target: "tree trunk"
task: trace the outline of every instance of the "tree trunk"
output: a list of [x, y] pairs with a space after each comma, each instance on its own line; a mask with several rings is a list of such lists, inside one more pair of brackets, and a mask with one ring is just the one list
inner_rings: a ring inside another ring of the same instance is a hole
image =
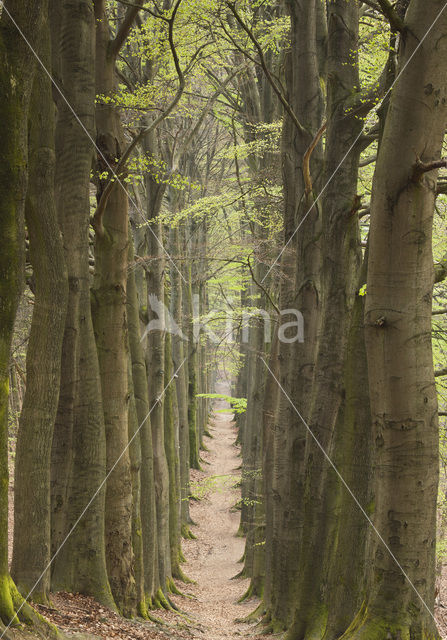
[[[34, 79], [29, 118], [29, 173], [25, 214], [30, 243], [30, 257], [33, 269], [35, 291], [32, 321], [26, 360], [27, 382], [16, 446], [14, 509], [14, 543], [11, 573], [19, 589], [25, 596], [33, 589], [33, 601], [48, 604], [50, 581], [49, 567], [51, 552], [50, 464], [52, 439], [59, 398], [62, 341], [64, 332], [68, 288], [62, 240], [56, 213], [54, 184], [55, 156], [54, 127], [55, 123], [51, 81], [39, 68]], [[50, 36], [47, 11], [43, 29], [41, 58], [47, 67], [51, 67]]]
[[[325, 151], [325, 168], [323, 182], [327, 187], [321, 200], [321, 255], [317, 348], [316, 352], [310, 402], [307, 419], [312, 431], [326, 452], [330, 452], [335, 427], [344, 396], [343, 373], [350, 316], [357, 289], [357, 274], [360, 266], [361, 252], [356, 200], [360, 148], [354, 146], [347, 158], [343, 156], [361, 132], [362, 120], [357, 116], [349, 115], [350, 102], [359, 85], [358, 68], [353, 52], [358, 48], [358, 8], [356, 3], [334, 0], [328, 10], [328, 76], [327, 121]], [[327, 560], [321, 552], [321, 538], [325, 539], [332, 519], [324, 507], [327, 496], [326, 473], [332, 474], [325, 457], [311, 435], [307, 432], [302, 474], [304, 478], [303, 497], [299, 498], [302, 510], [299, 534], [299, 569], [294, 587], [295, 615], [289, 638], [312, 637], [324, 630], [327, 618], [327, 604], [321, 590]]]
[[192, 270], [190, 264], [186, 270], [186, 278], [187, 282], [186, 287], [187, 320], [188, 324], [188, 339], [189, 343], [188, 350], [188, 416], [189, 434], [190, 468], [200, 470], [200, 443], [197, 420], [197, 398], [198, 388], [197, 373], [198, 343], [194, 333], [194, 303], [192, 280]]
[[[165, 185], [159, 185], [147, 175], [146, 182], [148, 197], [147, 203], [150, 226], [146, 233], [147, 250], [151, 260], [146, 273], [148, 301], [148, 328], [146, 357], [147, 362], [149, 397], [149, 405], [151, 412], [151, 419], [154, 460], [154, 473], [157, 531], [157, 605], [170, 607], [163, 594], [171, 577], [170, 541], [169, 534], [169, 473], [164, 442], [164, 401], [165, 386], [169, 381], [165, 375], [165, 360], [164, 345], [166, 328], [164, 307], [165, 293], [165, 258], [161, 223], [156, 220], [161, 208]], [[145, 149], [148, 154], [156, 147], [152, 136], [145, 140]]]
[[[172, 338], [172, 353], [174, 370], [178, 372], [176, 380], [177, 397], [179, 417], [180, 470], [181, 515], [182, 532], [185, 538], [190, 536], [188, 526], [191, 522], [189, 511], [189, 472], [190, 452], [188, 416], [188, 405], [187, 370], [184, 363], [185, 357], [184, 337], [174, 334]], [[183, 288], [180, 273], [175, 269], [171, 269], [171, 314], [178, 327], [184, 334], [183, 301]], [[171, 245], [173, 256], [180, 255], [180, 230], [176, 228], [171, 231], [173, 238]]]
[[[370, 244], [365, 320], [376, 478], [373, 521], [389, 549], [371, 531], [371, 581], [366, 601], [343, 638], [438, 638], [433, 614], [435, 574], [436, 506], [438, 478], [438, 421], [431, 346], [431, 308], [433, 279], [433, 264], [431, 239], [436, 180], [436, 172], [423, 173], [418, 161], [429, 163], [440, 158], [446, 118], [446, 43], [447, 15], [438, 13], [442, 7], [439, 1], [412, 0], [406, 16], [406, 28], [399, 56], [399, 70], [408, 64], [393, 91], [378, 156], [372, 194]], [[429, 28], [430, 35], [423, 38]]]
[[[319, 302], [320, 234], [319, 206], [314, 205], [313, 194], [305, 191], [303, 158], [322, 122], [323, 107], [316, 42], [317, 34], [317, 2], [313, 0], [305, 4], [291, 0], [287, 4], [290, 9], [292, 21], [292, 41], [286, 68], [286, 82], [288, 99], [304, 130], [299, 130], [289, 116], [285, 116], [282, 145], [284, 193], [285, 198], [284, 241], [286, 245], [281, 262], [281, 310], [298, 309], [303, 315], [305, 331], [304, 343], [288, 341], [290, 335], [280, 336], [279, 352], [281, 385], [305, 418], [309, 412], [317, 339], [317, 323]], [[273, 626], [280, 627], [291, 621], [298, 564], [300, 539], [302, 526], [303, 468], [306, 429], [282, 392], [279, 403], [279, 417], [275, 431], [274, 458], [272, 476], [275, 499], [272, 504], [273, 512], [267, 516], [273, 518], [271, 547], [272, 551], [271, 576], [272, 583], [270, 587]], [[311, 172], [317, 189], [319, 182], [317, 178], [321, 171], [322, 147], [318, 144], [312, 155]], [[290, 317], [283, 315], [282, 323], [289, 321]]]
[[[144, 589], [146, 609], [151, 608], [155, 594], [155, 557], [157, 545], [153, 451], [151, 425], [149, 414], [149, 405], [146, 364], [140, 334], [139, 307], [134, 268], [130, 268], [128, 275], [127, 298], [127, 307], [130, 353], [132, 362], [132, 377], [137, 417], [140, 430], [139, 434], [141, 453], [140, 492], [141, 527], [143, 554]], [[133, 243], [129, 243], [129, 265], [133, 265]]]
[[[35, 67], [35, 60], [29, 47], [9, 18], [4, 7], [0, 19], [0, 90], [1, 100], [0, 135], [2, 141], [0, 171], [0, 396], [0, 619], [6, 625], [16, 625], [19, 620], [30, 623], [40, 619], [27, 604], [23, 605], [23, 600], [9, 575], [8, 562], [8, 422], [9, 362], [14, 322], [23, 281], [24, 247], [24, 207], [27, 184], [27, 149], [28, 113]], [[37, 50], [42, 26], [47, 10], [47, 3], [24, 1], [9, 4], [9, 9], [25, 35]], [[55, 630], [46, 624], [46, 630], [55, 636]], [[0, 625], [4, 637], [8, 637], [4, 627]], [[15, 611], [22, 606], [18, 617]]]
[[[169, 475], [169, 537], [171, 556], [171, 571], [173, 577], [181, 578], [182, 574], [180, 566], [181, 556], [181, 530], [180, 511], [181, 503], [180, 480], [179, 435], [179, 413], [175, 383], [173, 382], [166, 390], [164, 410], [164, 439]], [[174, 373], [172, 357], [172, 335], [167, 332], [165, 340], [165, 373], [167, 382], [172, 379]], [[171, 583], [171, 589], [175, 590], [175, 586]]]
[[[105, 520], [107, 569], [112, 593], [119, 610], [128, 617], [136, 613], [136, 598], [132, 546], [132, 489], [130, 463], [130, 454], [128, 448], [128, 341], [126, 307], [128, 252], [128, 196], [122, 184], [118, 184], [111, 192], [105, 205], [102, 219], [95, 224], [96, 237], [95, 248], [95, 273], [92, 292], [93, 296], [92, 308], [100, 368], [106, 435], [106, 467], [108, 475], [106, 490], [106, 515]], [[112, 168], [120, 158], [126, 145], [119, 113], [114, 104], [99, 100], [96, 107], [97, 144], [102, 154], [98, 158], [99, 172], [110, 171], [103, 158]], [[95, 0], [96, 31], [96, 93], [101, 96], [111, 96], [117, 88], [115, 69], [117, 51], [112, 45], [105, 6], [103, 0]], [[99, 179], [98, 204], [104, 189], [104, 181]]]
[[[107, 606], [114, 607], [106, 572], [104, 537], [104, 490], [99, 491], [87, 510], [83, 512], [105, 479], [105, 437], [98, 360], [94, 338], [90, 304], [89, 242], [88, 236], [90, 212], [89, 193], [90, 173], [93, 155], [92, 142], [76, 120], [64, 100], [55, 92], [57, 103], [56, 148], [56, 199], [63, 236], [69, 284], [68, 304], [62, 353], [61, 386], [58, 411], [53, 438], [51, 472], [52, 528], [52, 554], [58, 552], [53, 565], [52, 589], [84, 593], [92, 596]], [[51, 7], [53, 58], [62, 91], [90, 136], [94, 136], [94, 103], [95, 99], [94, 56], [94, 16], [92, 0], [65, 0], [61, 3], [53, 2]], [[66, 536], [73, 528], [69, 538], [64, 542]]]

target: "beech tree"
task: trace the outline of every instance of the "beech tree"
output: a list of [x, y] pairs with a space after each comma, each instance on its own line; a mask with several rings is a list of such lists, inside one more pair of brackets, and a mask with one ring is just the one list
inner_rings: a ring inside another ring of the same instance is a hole
[[[28, 179], [27, 165], [28, 143], [28, 121], [33, 83], [36, 70], [35, 59], [19, 28], [37, 47], [40, 35], [44, 34], [47, 21], [47, 2], [31, 3], [25, 1], [12, 3], [9, 11], [3, 8], [0, 20], [0, 44], [1, 68], [0, 81], [5, 99], [2, 104], [3, 114], [1, 120], [3, 145], [0, 182], [2, 195], [1, 202], [1, 233], [2, 249], [0, 263], [1, 280], [0, 327], [0, 390], [1, 467], [2, 481], [0, 519], [1, 524], [0, 543], [1, 582], [0, 611], [2, 634], [6, 633], [6, 629], [23, 621], [45, 628], [50, 634], [57, 635], [31, 608], [21, 596], [9, 573], [8, 562], [8, 421], [9, 359], [15, 316], [23, 284], [24, 248], [24, 210]], [[44, 498], [38, 505], [46, 511], [46, 519], [48, 527], [48, 511]], [[44, 562], [49, 550], [44, 549], [39, 559]], [[40, 489], [45, 487], [46, 479], [41, 477]], [[35, 112], [40, 110], [41, 104], [34, 102]], [[39, 180], [34, 172], [33, 181]], [[54, 397], [49, 399], [49, 403], [54, 403]], [[38, 133], [33, 141], [40, 138]], [[33, 149], [37, 154], [38, 145]], [[35, 181], [31, 188], [37, 187]]]

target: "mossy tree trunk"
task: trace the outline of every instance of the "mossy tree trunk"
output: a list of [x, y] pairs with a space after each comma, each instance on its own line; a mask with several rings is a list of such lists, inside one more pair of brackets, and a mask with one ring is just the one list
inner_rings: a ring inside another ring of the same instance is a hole
[[[108, 173], [106, 182], [99, 177], [97, 197], [100, 213], [95, 214], [95, 273], [92, 291], [95, 333], [100, 366], [106, 435], [106, 465], [108, 476], [106, 491], [106, 516], [105, 521], [107, 569], [112, 592], [119, 609], [127, 617], [136, 613], [136, 595], [134, 575], [132, 541], [132, 489], [128, 435], [128, 342], [126, 306], [128, 253], [128, 196], [123, 182], [116, 183], [105, 203], [101, 201], [105, 186], [112, 177], [110, 171], [120, 159], [126, 147], [120, 115], [116, 106], [107, 100], [117, 90], [116, 60], [138, 12], [138, 3], [129, 8], [117, 27], [115, 36], [112, 40], [104, 0], [95, 0], [96, 36], [96, 91], [99, 96], [105, 96], [104, 102], [99, 98], [96, 109], [97, 143], [101, 153], [98, 157], [98, 171]], [[125, 180], [122, 172], [118, 180]]]
[[[27, 381], [16, 446], [13, 557], [11, 573], [21, 593], [26, 596], [33, 589], [33, 601], [48, 604], [50, 585], [50, 572], [48, 568], [51, 554], [50, 464], [52, 439], [59, 398], [62, 342], [64, 331], [68, 288], [62, 240], [56, 212], [54, 183], [55, 165], [55, 122], [51, 80], [39, 67], [35, 75], [29, 115], [29, 140], [28, 185], [25, 214], [30, 244], [30, 259], [33, 267], [34, 303], [31, 328], [26, 360]], [[47, 67], [51, 67], [50, 34], [47, 11], [43, 11], [45, 23], [42, 29], [41, 58]]]
[[[176, 382], [177, 397], [179, 418], [180, 471], [181, 521], [183, 533], [187, 538], [189, 534], [188, 526], [191, 522], [189, 510], [189, 477], [190, 451], [188, 419], [188, 403], [187, 370], [184, 361], [186, 356], [184, 340], [185, 330], [183, 312], [183, 289], [181, 276], [179, 271], [171, 269], [171, 313], [173, 318], [183, 335], [172, 334], [172, 354], [174, 371], [178, 371]], [[171, 255], [180, 255], [180, 230], [176, 228], [171, 231], [172, 238], [171, 247]]]
[[[281, 309], [297, 309], [302, 313], [305, 330], [304, 342], [290, 341], [291, 335], [280, 336], [278, 357], [280, 361], [279, 380], [283, 388], [303, 415], [308, 417], [317, 340], [320, 256], [319, 236], [321, 226], [318, 206], [314, 206], [312, 194], [305, 190], [303, 158], [322, 122], [323, 116], [323, 98], [320, 81], [320, 64], [317, 44], [318, 2], [313, 0], [304, 4], [291, 0], [287, 4], [292, 20], [291, 47], [286, 60], [286, 81], [287, 99], [301, 125], [299, 129], [289, 116], [285, 115], [282, 139], [284, 198], [284, 242], [286, 246], [281, 259], [281, 282], [280, 295]], [[272, 503], [272, 513], [268, 514], [271, 537], [267, 553], [271, 554], [269, 565], [271, 569], [269, 591], [272, 625], [286, 625], [291, 621], [297, 572], [299, 543], [302, 525], [303, 467], [305, 440], [305, 428], [284, 393], [281, 393], [274, 437], [272, 471], [271, 475], [275, 499]], [[310, 167], [316, 191], [321, 177], [322, 148], [320, 143], [313, 152]], [[284, 315], [281, 323], [289, 322], [292, 317]], [[299, 224], [299, 233], [294, 233]]]
[[[173, 577], [182, 578], [182, 573], [180, 565], [182, 555], [181, 550], [181, 506], [180, 473], [179, 430], [179, 411], [176, 386], [174, 382], [166, 389], [164, 412], [164, 439], [169, 475], [169, 538], [171, 557], [171, 572]], [[165, 339], [165, 373], [167, 382], [173, 378], [174, 372], [172, 354], [172, 335], [168, 332]]]
[[[350, 315], [357, 288], [357, 273], [360, 266], [361, 252], [358, 218], [355, 214], [360, 146], [354, 146], [346, 158], [346, 152], [360, 134], [363, 123], [356, 108], [356, 116], [347, 114], [359, 85], [358, 67], [353, 53], [358, 47], [358, 8], [356, 4], [335, 0], [328, 9], [328, 63], [327, 119], [323, 183], [328, 185], [321, 200], [321, 256], [317, 344], [309, 408], [307, 418], [314, 434], [324, 449], [329, 452], [333, 443], [333, 434], [345, 393], [343, 374]], [[326, 537], [331, 518], [324, 508], [327, 491], [325, 480], [328, 473], [332, 473], [323, 453], [311, 435], [306, 433], [303, 467], [300, 474], [304, 479], [301, 502], [302, 520], [299, 532], [299, 565], [294, 588], [294, 620], [289, 637], [313, 637], [325, 628], [327, 611], [321, 589], [326, 559], [321, 551], [321, 539]]]
[[[69, 285], [68, 303], [62, 352], [61, 386], [58, 411], [53, 438], [51, 470], [52, 528], [52, 554], [58, 552], [53, 565], [52, 589], [84, 593], [92, 596], [107, 606], [114, 607], [106, 570], [104, 538], [104, 491], [99, 492], [75, 528], [74, 526], [105, 478], [105, 438], [99, 369], [90, 308], [89, 237], [90, 202], [89, 197], [90, 173], [93, 156], [92, 143], [87, 134], [94, 135], [95, 70], [94, 58], [94, 17], [92, 0], [65, 0], [61, 2], [52, 1], [50, 14], [52, 27], [53, 69], [65, 97], [80, 119], [85, 131], [60, 95], [54, 91], [57, 105], [56, 138], [56, 200], [63, 237]], [[70, 537], [60, 546], [71, 529]]]
[[[0, 621], [0, 628], [5, 638], [9, 637], [3, 625], [16, 625], [19, 620], [30, 623], [44, 624], [41, 620], [23, 600], [9, 574], [8, 563], [8, 411], [10, 350], [16, 312], [23, 282], [24, 248], [24, 207], [27, 185], [27, 154], [28, 114], [35, 68], [35, 60], [29, 47], [3, 9], [0, 19], [0, 92], [2, 96], [0, 124], [0, 132], [2, 143], [0, 154], [0, 384]], [[47, 12], [47, 2], [22, 1], [8, 4], [8, 8], [28, 39], [38, 52], [40, 34]], [[48, 633], [56, 635], [55, 629], [45, 624]], [[21, 607], [19, 615], [15, 612]]]
[[[164, 439], [164, 417], [165, 387], [169, 381], [165, 374], [165, 352], [164, 345], [166, 329], [166, 321], [164, 308], [165, 294], [165, 272], [166, 264], [162, 224], [156, 219], [160, 212], [166, 188], [165, 184], [160, 184], [148, 174], [146, 178], [147, 204], [147, 217], [150, 226], [146, 230], [146, 245], [150, 260], [146, 272], [147, 296], [147, 317], [149, 330], [147, 336], [146, 361], [148, 377], [149, 406], [151, 413], [151, 419], [153, 450], [157, 536], [157, 567], [156, 586], [158, 593], [157, 606], [169, 606], [163, 594], [171, 577], [171, 562], [169, 528], [169, 474]], [[156, 144], [154, 134], [150, 134], [143, 140], [146, 154], [155, 155]]]
[[[144, 600], [139, 605], [140, 613], [152, 607], [155, 594], [155, 557], [157, 546], [153, 451], [148, 392], [146, 363], [141, 339], [138, 296], [134, 269], [130, 268], [128, 273], [127, 296], [127, 309], [130, 351], [132, 366], [132, 374], [133, 392], [138, 423], [141, 456], [140, 479], [140, 511], [143, 561], [144, 581]], [[133, 242], [129, 242], [129, 264], [133, 265], [134, 257]], [[134, 514], [137, 509], [134, 503]], [[145, 279], [140, 282], [145, 284]]]
[[[324, 510], [329, 521], [326, 528], [327, 533], [322, 552], [324, 563], [320, 582], [326, 585], [324, 601], [327, 614], [323, 639], [338, 638], [347, 628], [363, 600], [369, 567], [367, 546], [369, 523], [338, 476], [330, 469], [326, 479]], [[371, 420], [367, 364], [366, 359], [364, 325], [364, 310], [365, 296], [357, 294], [353, 307], [347, 343], [343, 375], [345, 395], [339, 410], [334, 432], [331, 458], [348, 486], [355, 489], [355, 497], [370, 515], [373, 504], [371, 481], [373, 475], [372, 460], [373, 446], [370, 425]], [[366, 282], [367, 260], [366, 253], [358, 281], [358, 290]]]
[[[446, 41], [447, 17], [439, 1], [412, 0], [405, 18], [406, 34], [400, 44], [399, 69], [406, 68], [393, 90], [373, 182], [369, 260], [365, 320], [375, 468], [374, 523], [396, 560], [372, 531], [371, 536], [371, 584], [364, 605], [343, 637], [374, 640], [380, 638], [437, 638], [438, 634], [433, 616], [435, 575], [436, 507], [438, 480], [438, 414], [431, 345], [431, 310], [433, 281], [432, 226], [436, 187], [436, 171], [429, 171], [431, 162], [439, 160], [445, 131], [446, 107]], [[397, 561], [407, 574], [405, 579]], [[430, 36], [422, 39], [429, 28]]]
[[185, 269], [186, 282], [186, 305], [187, 309], [188, 337], [188, 420], [189, 436], [190, 468], [195, 469], [200, 469], [200, 439], [197, 421], [197, 404], [198, 382], [197, 378], [198, 364], [198, 341], [194, 331], [194, 322], [199, 320], [195, 318], [194, 299], [194, 292], [192, 282], [193, 275], [191, 265]]

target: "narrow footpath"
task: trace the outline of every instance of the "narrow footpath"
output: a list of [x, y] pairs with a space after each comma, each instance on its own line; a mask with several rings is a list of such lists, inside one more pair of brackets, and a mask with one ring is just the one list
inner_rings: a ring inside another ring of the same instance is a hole
[[[200, 624], [197, 636], [211, 640], [223, 640], [249, 635], [253, 640], [253, 627], [236, 621], [250, 614], [256, 607], [257, 601], [237, 603], [249, 586], [249, 581], [244, 579], [233, 579], [243, 567], [238, 561], [243, 557], [245, 540], [237, 535], [239, 524], [239, 512], [233, 509], [240, 497], [240, 490], [237, 485], [240, 478], [240, 466], [239, 449], [235, 444], [237, 434], [232, 414], [218, 412], [229, 407], [228, 403], [219, 400], [215, 405], [210, 427], [211, 438], [205, 438], [205, 444], [209, 451], [202, 452], [203, 472], [192, 472], [192, 489], [196, 486], [206, 488], [208, 493], [200, 500], [191, 502], [191, 516], [196, 525], [191, 528], [198, 540], [183, 541], [183, 549], [187, 562], [184, 566], [185, 574], [197, 583], [185, 590], [197, 600], [176, 599], [178, 606]], [[228, 393], [227, 385], [223, 382], [217, 385], [217, 393]], [[184, 585], [179, 585], [185, 592]]]

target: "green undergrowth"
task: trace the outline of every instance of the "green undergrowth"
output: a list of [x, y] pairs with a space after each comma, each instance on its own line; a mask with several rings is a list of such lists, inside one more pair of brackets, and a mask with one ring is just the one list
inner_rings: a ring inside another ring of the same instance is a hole
[[211, 393], [213, 394], [198, 394], [197, 397], [202, 398], [214, 399], [226, 401], [231, 405], [231, 409], [214, 409], [214, 413], [232, 413], [241, 414], [245, 412], [247, 408], [247, 398], [237, 398], [223, 394]]
[[190, 482], [190, 496], [193, 500], [200, 501], [202, 500], [212, 493], [217, 492], [221, 492], [233, 488], [236, 478], [237, 477], [231, 474], [225, 475], [216, 475], [208, 476], [198, 480]]

